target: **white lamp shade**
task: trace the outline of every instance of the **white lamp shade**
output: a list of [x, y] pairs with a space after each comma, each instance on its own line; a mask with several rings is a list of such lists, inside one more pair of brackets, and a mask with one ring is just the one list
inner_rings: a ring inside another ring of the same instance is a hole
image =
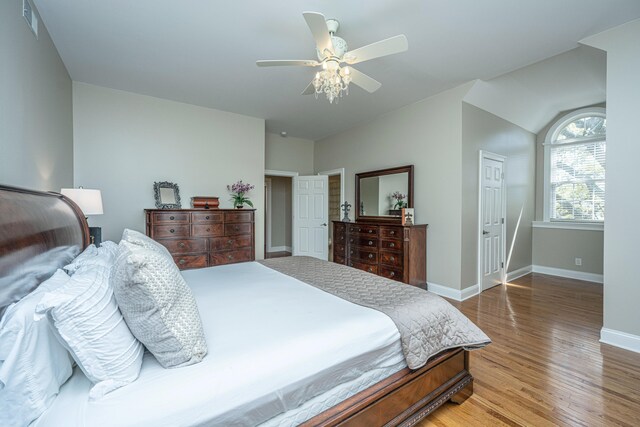
[[63, 188], [60, 193], [69, 198], [79, 206], [85, 216], [92, 215], [99, 215], [103, 214], [103, 205], [100, 190], [79, 188]]

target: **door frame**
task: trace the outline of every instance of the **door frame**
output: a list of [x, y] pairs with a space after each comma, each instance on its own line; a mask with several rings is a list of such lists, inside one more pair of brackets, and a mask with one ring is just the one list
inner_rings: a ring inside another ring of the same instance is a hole
[[329, 176], [340, 175], [340, 204], [342, 205], [345, 201], [345, 168], [339, 168], [326, 171], [318, 172], [317, 175], [325, 175]]
[[482, 220], [483, 191], [482, 190], [482, 169], [483, 159], [488, 159], [497, 161], [503, 163], [502, 172], [503, 176], [502, 183], [502, 217], [504, 221], [502, 225], [502, 235], [501, 266], [500, 280], [503, 285], [506, 281], [506, 274], [505, 270], [506, 266], [506, 227], [507, 223], [506, 208], [506, 202], [507, 198], [506, 189], [506, 165], [507, 157], [502, 155], [483, 150], [479, 150], [478, 173], [478, 191], [477, 240], [477, 268], [478, 294], [484, 291], [483, 285], [482, 264], [483, 260], [482, 257], [483, 253], [482, 230], [483, 225]]
[[[265, 187], [267, 187], [268, 195], [268, 200], [265, 199], [265, 203], [266, 207], [265, 212], [265, 255], [268, 249], [272, 248], [271, 241], [271, 229], [272, 207], [272, 200], [271, 181], [270, 179], [267, 186], [267, 176], [273, 176], [292, 177], [299, 176], [298, 172], [291, 171], [269, 170], [265, 169], [264, 173], [265, 177]], [[293, 246], [294, 244], [292, 240], [292, 254], [293, 252]], [[292, 191], [293, 189], [293, 179], [292, 181]], [[293, 224], [292, 226], [292, 234], [293, 232]]]

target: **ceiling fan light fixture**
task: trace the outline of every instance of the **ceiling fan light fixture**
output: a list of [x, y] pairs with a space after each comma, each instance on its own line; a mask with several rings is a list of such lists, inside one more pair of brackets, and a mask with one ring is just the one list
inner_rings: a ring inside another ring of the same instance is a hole
[[317, 72], [312, 82], [315, 90], [316, 100], [323, 92], [330, 103], [337, 102], [344, 95], [348, 95], [348, 90], [351, 79], [350, 72], [347, 67], [341, 68], [337, 62], [332, 61], [328, 61], [328, 63], [333, 65], [324, 66], [327, 62], [323, 63], [323, 70], [319, 72]]

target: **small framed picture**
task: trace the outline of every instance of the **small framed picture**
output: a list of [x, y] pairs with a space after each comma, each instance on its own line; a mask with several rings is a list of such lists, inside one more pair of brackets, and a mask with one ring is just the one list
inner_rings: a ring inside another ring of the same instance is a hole
[[402, 225], [408, 225], [406, 226], [414, 225], [414, 219], [415, 217], [414, 208], [403, 208], [402, 211]]

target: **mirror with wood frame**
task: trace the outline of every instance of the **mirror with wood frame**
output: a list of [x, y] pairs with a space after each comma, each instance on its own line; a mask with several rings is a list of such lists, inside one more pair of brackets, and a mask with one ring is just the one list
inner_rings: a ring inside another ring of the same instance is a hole
[[356, 174], [355, 190], [356, 196], [356, 220], [361, 221], [394, 222], [401, 223], [401, 208], [413, 208], [413, 165], [398, 167], [360, 173]]

